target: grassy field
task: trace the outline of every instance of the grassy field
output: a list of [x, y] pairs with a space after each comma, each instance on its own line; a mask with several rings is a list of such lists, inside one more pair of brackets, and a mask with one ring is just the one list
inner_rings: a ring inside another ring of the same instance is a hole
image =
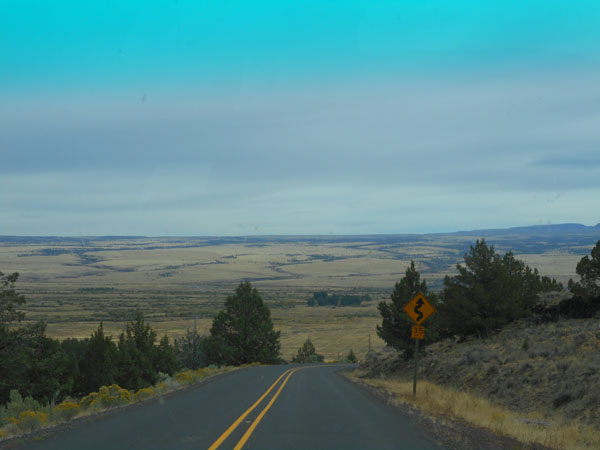
[[[440, 289], [444, 275], [455, 273], [455, 266], [477, 238], [484, 237], [502, 252], [510, 250], [545, 275], [555, 277], [564, 283], [573, 276], [577, 261], [600, 239], [600, 229], [581, 233], [540, 234], [490, 232], [437, 235], [270, 237], [212, 238], [147, 238], [125, 237], [72, 238], [46, 238], [0, 237], [0, 270], [5, 273], [20, 272], [18, 288], [27, 297], [27, 320], [47, 320], [49, 335], [60, 338], [89, 336], [101, 320], [110, 334], [118, 335], [134, 310], [140, 309], [159, 334], [177, 338], [197, 320], [201, 330], [208, 330], [213, 317], [222, 307], [224, 301], [241, 281], [251, 281], [271, 308], [276, 329], [281, 330], [282, 355], [288, 359], [308, 336], [329, 360], [352, 349], [360, 356], [367, 352], [370, 333], [372, 349], [381, 350], [384, 344], [376, 337], [375, 327], [379, 320], [376, 305], [380, 300], [388, 299], [395, 282], [401, 279], [412, 258], [430, 286]], [[331, 293], [369, 295], [375, 300], [358, 307], [305, 307], [306, 301], [317, 290]]]

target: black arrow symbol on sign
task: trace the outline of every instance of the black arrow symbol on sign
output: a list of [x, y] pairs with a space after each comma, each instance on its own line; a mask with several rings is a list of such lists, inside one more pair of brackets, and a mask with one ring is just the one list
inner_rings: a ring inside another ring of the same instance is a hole
[[416, 303], [416, 305], [414, 308], [414, 312], [418, 314], [418, 316], [416, 320], [417, 323], [421, 321], [423, 317], [423, 313], [420, 310], [420, 309], [424, 304], [424, 302], [420, 297]]

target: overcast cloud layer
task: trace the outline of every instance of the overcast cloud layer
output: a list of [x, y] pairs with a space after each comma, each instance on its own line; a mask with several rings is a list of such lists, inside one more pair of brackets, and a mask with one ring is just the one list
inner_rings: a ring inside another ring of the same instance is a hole
[[[13, 7], [14, 17], [31, 26], [41, 23], [55, 30], [70, 24], [76, 29], [72, 36], [53, 37], [63, 50], [56, 66], [49, 63], [44, 33], [26, 39], [16, 27], [3, 33], [0, 53], [9, 70], [0, 76], [0, 235], [199, 235], [415, 233], [567, 222], [600, 223], [600, 73], [597, 54], [600, 32], [586, 25], [600, 19], [600, 10], [589, 5], [564, 13], [559, 2], [544, 2], [545, 9], [519, 10], [520, 1], [480, 11], [482, 16], [464, 18], [465, 2], [455, 2], [456, 9], [433, 8], [434, 20], [422, 9], [403, 10], [398, 2], [370, 9], [358, 1], [339, 17], [332, 15], [335, 8], [309, 4], [308, 11], [265, 4], [271, 15], [248, 12], [247, 23], [262, 20], [263, 27], [256, 37], [239, 15], [250, 3], [239, 2], [238, 9], [211, 11], [222, 19], [221, 28], [193, 28], [193, 19], [206, 20], [198, 6], [178, 5], [179, 16], [169, 17], [157, 6], [120, 11], [105, 7], [97, 20], [89, 18], [91, 31], [72, 25], [91, 11], [63, 3], [72, 16], [42, 16]], [[157, 42], [155, 27], [184, 27], [184, 35]], [[109, 24], [129, 14], [131, 32]], [[140, 50], [131, 57], [110, 55], [112, 47], [117, 55], [125, 48]], [[329, 34], [321, 28], [325, 17], [334, 25]], [[475, 28], [470, 37], [461, 34], [460, 26]], [[245, 24], [241, 31], [225, 31], [234, 23]], [[314, 42], [316, 33], [322, 38], [322, 48]], [[93, 51], [100, 52], [99, 60], [88, 56]]]

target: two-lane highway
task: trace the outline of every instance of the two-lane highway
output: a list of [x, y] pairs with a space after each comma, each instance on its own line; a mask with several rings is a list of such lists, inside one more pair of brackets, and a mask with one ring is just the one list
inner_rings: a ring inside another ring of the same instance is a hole
[[306, 366], [291, 365], [287, 366], [255, 367], [235, 372], [181, 393], [154, 400], [142, 405], [125, 408], [94, 420], [80, 420], [73, 429], [47, 432], [42, 440], [13, 441], [0, 446], [4, 448], [28, 448], [40, 450], [89, 449], [240, 449], [399, 449], [422, 450], [439, 448], [426, 430], [404, 416], [396, 409], [380, 401], [364, 390], [334, 373], [344, 367], [332, 365]]

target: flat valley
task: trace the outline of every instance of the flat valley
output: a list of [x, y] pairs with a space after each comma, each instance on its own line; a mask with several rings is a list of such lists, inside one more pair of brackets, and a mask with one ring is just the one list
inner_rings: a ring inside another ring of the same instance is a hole
[[[0, 236], [0, 269], [5, 273], [20, 272], [17, 288], [28, 299], [24, 309], [27, 321], [45, 320], [48, 324], [48, 336], [60, 338], [89, 336], [102, 320], [107, 331], [116, 338], [135, 310], [141, 310], [158, 334], [176, 338], [196, 323], [200, 331], [208, 333], [213, 317], [222, 307], [225, 299], [241, 281], [250, 281], [270, 307], [276, 330], [281, 330], [282, 356], [288, 360], [309, 336], [319, 352], [330, 360], [353, 349], [360, 357], [370, 348], [382, 352], [384, 345], [376, 336], [376, 326], [381, 320], [376, 306], [379, 301], [388, 299], [394, 285], [403, 275], [410, 261], [414, 260], [421, 275], [433, 290], [441, 289], [444, 276], [456, 273], [456, 265], [477, 239], [484, 238], [500, 252], [513, 251], [517, 257], [546, 275], [566, 284], [575, 274], [576, 264], [600, 238], [600, 226], [591, 227], [575, 224], [566, 224], [428, 235], [190, 237], [24, 237]], [[373, 299], [358, 306], [334, 307], [308, 307], [307, 300], [317, 291], [349, 295], [368, 295]]]

